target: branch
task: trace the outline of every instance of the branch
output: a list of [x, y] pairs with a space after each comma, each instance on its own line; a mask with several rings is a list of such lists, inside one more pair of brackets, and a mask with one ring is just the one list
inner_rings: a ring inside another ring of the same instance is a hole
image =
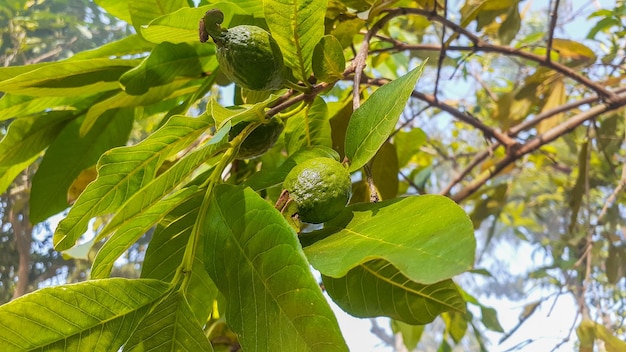
[[579, 113], [568, 120], [554, 127], [543, 134], [532, 139], [517, 148], [512, 150], [502, 159], [471, 182], [459, 192], [452, 197], [453, 200], [459, 202], [472, 194], [479, 188], [509, 165], [517, 160], [521, 157], [536, 150], [542, 146], [551, 142], [561, 136], [571, 131], [583, 123], [602, 114], [619, 108], [626, 105], [626, 94], [621, 93], [610, 103], [606, 102], [602, 104], [591, 107], [589, 110]]
[[[512, 47], [492, 44], [488, 43], [476, 35], [457, 24], [440, 15], [425, 10], [413, 8], [399, 8], [387, 11], [389, 15], [395, 15], [414, 14], [423, 16], [432, 21], [438, 22], [458, 33], [468, 38], [473, 44], [473, 46], [448, 46], [445, 50], [454, 50], [492, 52], [504, 54], [510, 56], [515, 56], [535, 62], [542, 66], [549, 68], [562, 74], [584, 85], [595, 92], [600, 96], [610, 103], [617, 98], [616, 94], [570, 68], [562, 64], [548, 60], [544, 57]], [[396, 45], [396, 49], [403, 50], [423, 50], [425, 46], [421, 45], [416, 46], [408, 44], [404, 44], [400, 46]], [[442, 46], [428, 46], [437, 50], [443, 50]]]
[[548, 36], [546, 52], [546, 61], [551, 63], [551, 55], [554, 32], [556, 27], [558, 17], [557, 13], [559, 5], [560, 0], [555, 0], [554, 8], [551, 9], [550, 16], [551, 20], [549, 26], [548, 32]]
[[[540, 122], [553, 116], [586, 104], [594, 103], [600, 99], [598, 95], [593, 95], [588, 97], [559, 106], [541, 113], [534, 118], [521, 123], [511, 128], [506, 134], [511, 137], [515, 137], [521, 132], [531, 128]], [[459, 173], [439, 194], [448, 196], [453, 187], [465, 178], [472, 170], [489, 156], [500, 146], [499, 141], [489, 146], [487, 150], [478, 153], [466, 168]], [[626, 87], [622, 87], [615, 90], [615, 94], [626, 92]]]

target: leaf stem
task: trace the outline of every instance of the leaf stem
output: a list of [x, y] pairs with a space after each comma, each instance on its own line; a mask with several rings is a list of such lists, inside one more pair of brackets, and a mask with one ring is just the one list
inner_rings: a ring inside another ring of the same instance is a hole
[[182, 280], [180, 290], [184, 292], [188, 287], [194, 262], [196, 249], [198, 245], [200, 236], [205, 235], [209, 235], [202, 231], [214, 187], [222, 181], [222, 176], [227, 167], [235, 158], [241, 144], [250, 133], [262, 123], [256, 122], [248, 125], [231, 141], [231, 145], [226, 151], [212, 172], [207, 182], [207, 186], [203, 200], [200, 206], [199, 213], [186, 246], [182, 261], [175, 273], [171, 283], [175, 285]]

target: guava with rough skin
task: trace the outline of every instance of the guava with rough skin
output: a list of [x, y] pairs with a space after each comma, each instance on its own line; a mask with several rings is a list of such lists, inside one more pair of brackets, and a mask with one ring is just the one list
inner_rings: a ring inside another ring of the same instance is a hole
[[223, 21], [224, 15], [220, 10], [214, 9], [208, 11], [200, 22], [199, 34], [201, 42], [206, 42], [210, 35], [217, 47], [217, 59], [220, 67], [225, 75], [237, 84], [249, 90], [276, 90], [282, 87], [285, 80], [285, 68], [282, 54], [277, 43], [266, 30], [257, 26], [249, 25], [242, 25], [227, 29], [223, 29], [220, 25]]
[[317, 157], [305, 161], [295, 166], [286, 177], [283, 183], [283, 188], [289, 192], [290, 199], [296, 203], [298, 208], [298, 216], [301, 221], [311, 223], [322, 223], [330, 220], [337, 216], [346, 206], [351, 196], [351, 180], [349, 172], [342, 164], [331, 158]]
[[[260, 125], [256, 128], [244, 139], [239, 148], [237, 159], [249, 159], [257, 157], [268, 151], [277, 141], [285, 126], [281, 119], [274, 117], [268, 123]], [[232, 127], [229, 133], [229, 140], [234, 138], [251, 122], [241, 122]]]

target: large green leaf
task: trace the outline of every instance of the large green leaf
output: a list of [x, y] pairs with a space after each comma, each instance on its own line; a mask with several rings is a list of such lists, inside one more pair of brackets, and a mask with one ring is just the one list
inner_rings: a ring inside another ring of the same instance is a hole
[[376, 153], [381, 146], [389, 137], [395, 128], [399, 118], [422, 72], [423, 64], [403, 76], [377, 89], [352, 115], [347, 128], [345, 144], [345, 152], [351, 164], [349, 170], [354, 171], [365, 165]]
[[[162, 199], [157, 203], [146, 209], [141, 209], [141, 213], [137, 217], [133, 218], [122, 224], [119, 228], [104, 244], [97, 254], [94, 260], [91, 271], [91, 277], [96, 279], [107, 278], [110, 274], [116, 260], [135, 242], [143, 235], [150, 230], [153, 226], [173, 209], [188, 200], [198, 191], [196, 187], [186, 187]], [[134, 200], [131, 197], [129, 201]]]
[[[204, 74], [203, 67], [216, 65], [215, 51], [213, 45], [196, 45], [195, 47], [185, 43], [174, 44], [167, 42], [163, 42], [155, 47], [147, 58], [138, 66], [128, 71], [120, 77], [120, 82], [128, 94], [135, 95], [141, 95], [147, 93], [150, 87], [161, 86], [171, 82], [178, 77], [199, 78]], [[213, 63], [202, 63], [212, 59]]]
[[[154, 48], [154, 44], [145, 40], [138, 35], [132, 34], [121, 39], [103, 45], [97, 48], [76, 53], [76, 54], [68, 60], [81, 60], [97, 58], [107, 58], [116, 57], [118, 58], [130, 55], [138, 55], [149, 52]], [[124, 3], [128, 3], [125, 0]]]
[[142, 27], [141, 32], [144, 38], [154, 43], [168, 42], [172, 43], [195, 42], [199, 43], [199, 36], [198, 29], [200, 20], [208, 10], [218, 8], [224, 13], [224, 20], [221, 27], [228, 28], [233, 16], [247, 13], [241, 7], [239, 1], [237, 4], [224, 2], [220, 2], [214, 4], [193, 8], [186, 7], [157, 18], [152, 21], [146, 26]]
[[102, 153], [113, 147], [124, 145], [127, 141], [134, 119], [134, 113], [126, 108], [125, 110], [112, 110], [102, 118], [98, 120], [97, 126], [82, 138], [79, 134], [79, 129], [83, 119], [74, 120], [67, 125], [47, 150], [32, 180], [32, 188], [30, 200], [30, 215], [32, 223], [38, 223], [68, 207], [67, 192], [73, 181], [83, 170], [94, 165]]
[[31, 116], [14, 120], [9, 126], [7, 133], [0, 141], [0, 168], [4, 168], [21, 163], [30, 159], [34, 156], [38, 154], [44, 149], [57, 137], [69, 120], [75, 117], [72, 112], [64, 111], [53, 111], [45, 113]]
[[138, 32], [140, 32], [143, 25], [147, 25], [151, 21], [159, 17], [189, 6], [188, 0], [134, 0], [129, 2], [128, 3], [128, 10], [129, 10], [133, 25]]
[[[171, 281], [179, 268], [191, 233], [195, 223], [204, 194], [199, 193], [169, 213], [158, 225], [154, 232], [153, 237], [146, 252], [142, 268], [141, 277], [146, 278], [158, 279], [164, 281]], [[218, 291], [204, 268], [203, 258], [204, 242], [205, 236], [200, 236], [195, 251], [195, 258], [191, 272], [185, 274], [190, 276], [185, 296], [194, 314], [199, 321], [206, 321], [212, 309], [213, 300], [217, 297]]]
[[317, 96], [312, 104], [300, 113], [290, 118], [287, 123], [285, 129], [285, 142], [287, 151], [290, 155], [300, 150], [314, 146], [323, 146], [332, 147], [331, 130], [328, 115], [328, 109], [323, 99]]
[[263, 2], [265, 18], [271, 33], [281, 48], [287, 66], [292, 69], [295, 77], [302, 81], [307, 81], [312, 71], [312, 58], [314, 49], [324, 34], [324, 19], [327, 4], [327, 0], [267, 0]]
[[207, 271], [226, 300], [225, 316], [229, 325], [237, 334], [244, 350], [259, 351], [348, 351], [335, 318], [311, 272], [297, 240], [297, 236], [278, 211], [249, 188], [220, 185], [213, 190], [208, 212], [200, 233], [205, 234], [205, 263]]
[[149, 351], [213, 351], [212, 347], [204, 333], [202, 326], [196, 319], [185, 298], [180, 292], [175, 292], [154, 308], [148, 316], [141, 322], [136, 330], [124, 347], [124, 351], [134, 351], [138, 352]]
[[[131, 95], [123, 91], [119, 90], [114, 94], [98, 102], [90, 107], [88, 111], [84, 122], [81, 128], [81, 134], [84, 134], [92, 128], [98, 118], [105, 112], [114, 108], [147, 106], [160, 103], [172, 99], [187, 95], [192, 95], [198, 91], [198, 87], [203, 80], [196, 80], [195, 84], [190, 84], [189, 80], [184, 80], [176, 80], [169, 84], [153, 87], [151, 87], [147, 93], [142, 95]], [[215, 77], [215, 73], [205, 79], [204, 82], [208, 80], [212, 82]]]
[[30, 294], [23, 296], [0, 307], [0, 343], [4, 352], [40, 351], [44, 350], [57, 351], [117, 351], [136, 328], [153, 304], [163, 297], [170, 288], [169, 284], [157, 280], [147, 279], [139, 279], [133, 280], [117, 278], [104, 280], [93, 280], [81, 283], [41, 289]]
[[130, 12], [128, 8], [129, 2], [125, 0], [95, 0], [96, 4], [104, 9], [110, 14], [119, 18], [129, 23], [131, 22]]
[[58, 96], [85, 95], [119, 88], [118, 78], [125, 72], [138, 64], [140, 60], [101, 58], [103, 59], [68, 60], [52, 63], [0, 82], [0, 91], [26, 95], [45, 96]]
[[336, 218], [325, 224], [325, 228], [300, 237], [304, 243], [315, 242], [308, 246], [304, 250], [311, 264], [324, 275], [336, 278], [346, 276], [351, 269], [374, 259], [383, 259], [392, 264], [405, 276], [413, 281], [424, 284], [432, 284], [450, 278], [471, 268], [474, 260], [475, 244], [472, 224], [468, 217], [458, 205], [446, 197], [435, 195], [423, 195], [389, 200], [376, 203], [361, 203], [350, 206]]
[[196, 118], [181, 116], [176, 116], [171, 118], [166, 125], [135, 146], [115, 148], [102, 155], [98, 163], [98, 176], [96, 180], [88, 185], [69, 212], [66, 218], [60, 222], [53, 237], [55, 246], [58, 250], [64, 250], [73, 246], [78, 238], [86, 231], [88, 222], [92, 217], [114, 212], [136, 192], [154, 178], [159, 167], [167, 157], [183, 148], [200, 136], [212, 123], [212, 119], [206, 115]]
[[341, 308], [352, 315], [362, 318], [384, 316], [411, 324], [426, 324], [432, 321], [440, 314], [447, 311], [465, 311], [465, 302], [454, 284], [450, 279], [428, 285], [416, 283], [400, 273], [393, 265], [383, 260], [377, 259], [362, 264], [350, 270], [346, 276], [338, 278], [323, 276], [323, 282], [327, 292]]
[[115, 232], [98, 252], [93, 264], [91, 274], [95, 278], [103, 278], [108, 276], [116, 259], [148, 230], [168, 213], [182, 203], [188, 201], [190, 197], [197, 193], [197, 186], [191, 186], [180, 190], [170, 195], [180, 183], [188, 177], [208, 159], [227, 146], [229, 125], [218, 132], [207, 144], [186, 156], [135, 193], [123, 204], [109, 223], [97, 236], [97, 241], [115, 231]]
[[24, 95], [6, 94], [0, 98], [0, 121], [16, 118], [22, 118], [36, 113], [40, 113], [53, 108], [55, 111], [68, 110], [76, 110], [74, 105], [77, 99], [85, 99], [85, 97], [36, 97]]

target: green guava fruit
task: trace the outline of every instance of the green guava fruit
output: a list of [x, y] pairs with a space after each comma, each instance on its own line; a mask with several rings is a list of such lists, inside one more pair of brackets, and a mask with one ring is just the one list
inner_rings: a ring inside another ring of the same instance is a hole
[[[284, 128], [284, 124], [282, 120], [278, 118], [273, 118], [267, 123], [259, 126], [252, 131], [244, 140], [241, 144], [237, 156], [238, 159], [249, 159], [257, 157], [269, 150], [277, 141]], [[231, 140], [241, 132], [251, 122], [242, 122], [233, 126], [229, 132], [229, 136]]]
[[301, 221], [311, 223], [323, 223], [337, 216], [347, 204], [351, 196], [351, 181], [350, 174], [342, 164], [331, 158], [317, 157], [305, 161], [295, 166], [288, 174], [283, 183], [283, 188], [289, 192], [289, 196], [298, 206], [298, 216]]
[[223, 29], [220, 25], [223, 21], [224, 15], [220, 10], [214, 9], [208, 11], [200, 22], [199, 34], [201, 42], [206, 42], [210, 35], [217, 47], [217, 59], [221, 69], [226, 76], [237, 84], [249, 90], [275, 90], [282, 88], [285, 78], [285, 69], [282, 54], [278, 45], [268, 32], [260, 27], [249, 25], [242, 25], [227, 29]]

